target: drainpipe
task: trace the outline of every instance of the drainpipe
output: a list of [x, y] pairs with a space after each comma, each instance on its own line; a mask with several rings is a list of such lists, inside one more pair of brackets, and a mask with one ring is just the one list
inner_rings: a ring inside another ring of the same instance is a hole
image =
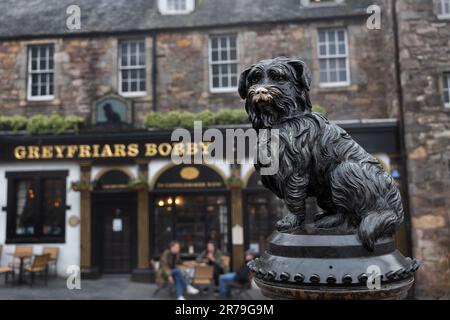
[[400, 111], [399, 118], [400, 147], [402, 166], [401, 174], [403, 178], [402, 179], [404, 186], [404, 194], [407, 201], [403, 201], [405, 212], [405, 224], [407, 232], [406, 238], [407, 238], [407, 255], [412, 256], [413, 252], [412, 247], [412, 239], [411, 235], [412, 231], [411, 222], [409, 188], [408, 165], [408, 160], [406, 151], [405, 132], [405, 114], [404, 97], [401, 79], [401, 65], [400, 60], [399, 37], [398, 21], [396, 7], [397, 0], [392, 0], [391, 5], [392, 17], [394, 33], [395, 51], [395, 65], [396, 79], [398, 91], [398, 98]]
[[157, 107], [157, 77], [158, 73], [157, 58], [157, 33], [154, 33], [152, 39], [152, 96], [153, 100], [152, 107], [153, 111], [156, 112], [158, 108]]

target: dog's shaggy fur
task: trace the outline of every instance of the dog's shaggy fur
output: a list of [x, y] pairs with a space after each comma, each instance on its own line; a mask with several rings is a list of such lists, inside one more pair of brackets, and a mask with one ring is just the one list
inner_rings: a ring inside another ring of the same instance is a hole
[[356, 143], [343, 129], [329, 122], [324, 116], [312, 112], [312, 106], [309, 95], [311, 77], [308, 69], [303, 61], [284, 58], [278, 58], [271, 60], [264, 60], [245, 70], [241, 75], [239, 83], [239, 95], [246, 100], [245, 108], [255, 129], [279, 129], [279, 155], [280, 159], [279, 172], [271, 176], [262, 176], [263, 184], [285, 202], [290, 213], [276, 224], [279, 231], [288, 232], [301, 226], [305, 218], [305, 200], [310, 196], [315, 196], [324, 213], [315, 221], [316, 229], [337, 229], [357, 232], [364, 246], [369, 250], [373, 250], [377, 240], [394, 234], [397, 226], [403, 221], [403, 210], [400, 195], [396, 184], [392, 178], [382, 167], [377, 160]]

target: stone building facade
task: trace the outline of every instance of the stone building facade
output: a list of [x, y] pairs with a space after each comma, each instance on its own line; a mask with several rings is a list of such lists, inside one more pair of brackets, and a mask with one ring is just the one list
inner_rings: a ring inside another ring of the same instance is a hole
[[450, 109], [445, 107], [443, 78], [450, 69], [450, 21], [448, 16], [439, 18], [439, 1], [416, 1], [402, 0], [395, 3], [398, 20], [399, 57], [403, 106], [405, 141], [408, 163], [408, 171], [410, 202], [410, 211], [412, 219], [413, 254], [423, 263], [419, 273], [416, 291], [419, 297], [436, 298], [449, 296], [450, 284], [450, 174]]
[[[139, 128], [148, 112], [158, 111], [238, 109], [244, 106], [235, 90], [211, 91], [210, 38], [219, 35], [235, 35], [237, 43], [237, 74], [258, 60], [278, 56], [301, 57], [310, 67], [313, 74], [312, 101], [325, 108], [331, 120], [379, 122], [388, 118], [400, 124], [404, 145], [397, 156], [406, 162], [408, 176], [402, 177], [411, 198], [404, 200], [410, 209], [413, 227], [405, 232], [412, 235], [412, 254], [424, 263], [417, 279], [417, 297], [441, 297], [447, 295], [450, 287], [449, 258], [450, 139], [449, 110], [444, 108], [442, 78], [450, 69], [450, 28], [448, 20], [437, 18], [436, 5], [440, 1], [386, 0], [375, 1], [382, 9], [382, 30], [369, 30], [366, 25], [368, 14], [366, 10], [374, 1], [341, 0], [318, 3], [309, 0], [249, 1], [196, 0], [192, 11], [185, 14], [165, 15], [159, 6], [162, 1], [138, 0], [132, 7], [125, 1], [116, 1], [114, 7], [109, 7], [105, 1], [79, 1], [81, 9], [81, 30], [68, 30], [65, 26], [65, 10], [71, 1], [51, 0], [46, 7], [37, 7], [18, 0], [15, 8], [0, 8], [0, 12], [7, 12], [5, 23], [0, 24], [0, 116], [50, 114], [79, 115], [91, 120], [94, 102], [110, 95], [119, 95], [119, 48], [122, 41], [139, 39], [145, 43], [145, 93], [137, 97], [123, 97], [134, 104], [133, 123]], [[346, 40], [349, 84], [336, 86], [323, 86], [320, 82], [319, 38], [321, 30], [346, 30]], [[54, 44], [54, 97], [48, 101], [29, 101], [27, 92], [28, 47], [41, 44]], [[249, 16], [249, 7], [266, 8]], [[70, 165], [71, 175], [77, 176], [78, 167]], [[148, 267], [143, 255], [139, 260], [142, 267]], [[33, 25], [25, 22], [32, 13]], [[151, 166], [142, 172], [153, 174]], [[81, 260], [90, 253], [80, 252]], [[139, 252], [147, 251], [144, 245]]]

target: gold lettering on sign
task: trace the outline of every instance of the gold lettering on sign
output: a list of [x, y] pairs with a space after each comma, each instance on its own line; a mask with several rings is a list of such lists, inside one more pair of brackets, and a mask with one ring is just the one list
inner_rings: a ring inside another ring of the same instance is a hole
[[165, 157], [170, 155], [171, 154], [172, 146], [168, 143], [163, 143], [158, 146], [158, 151], [161, 156]]
[[100, 157], [99, 148], [100, 150], [100, 145], [96, 144], [94, 146], [93, 144], [91, 151], [92, 151], [92, 155], [94, 158], [98, 158]]
[[91, 156], [91, 149], [89, 145], [80, 145], [79, 148], [79, 158], [90, 158]]
[[53, 147], [51, 146], [44, 146], [42, 147], [42, 151], [41, 153], [42, 159], [52, 159], [53, 157]]
[[67, 148], [67, 158], [74, 158], [75, 154], [78, 150], [78, 146], [76, 145], [69, 145]]
[[103, 149], [101, 153], [101, 157], [104, 158], [113, 157], [113, 155], [110, 145], [106, 144], [108, 145], [104, 145]]
[[127, 153], [129, 157], [137, 157], [139, 154], [139, 145], [137, 144], [131, 144], [129, 145], [128, 146], [128, 151]]
[[26, 148], [23, 146], [17, 146], [14, 150], [14, 155], [16, 159], [21, 160], [26, 158]]
[[28, 146], [28, 159], [39, 159], [39, 147], [35, 146]]
[[145, 156], [148, 157], [154, 157], [157, 153], [157, 145], [153, 143], [149, 143], [145, 145], [146, 149]]
[[172, 155], [177, 156], [183, 156], [184, 152], [184, 144], [180, 143], [176, 143], [178, 144], [175, 144], [172, 151]]
[[122, 144], [115, 144], [114, 147], [114, 156], [117, 157], [126, 157], [126, 152], [125, 150], [126, 146]]
[[54, 146], [54, 150], [56, 150], [56, 158], [61, 159], [65, 158], [64, 157], [64, 152], [67, 148], [67, 147], [63, 145], [61, 146], [56, 145], [58, 146]]

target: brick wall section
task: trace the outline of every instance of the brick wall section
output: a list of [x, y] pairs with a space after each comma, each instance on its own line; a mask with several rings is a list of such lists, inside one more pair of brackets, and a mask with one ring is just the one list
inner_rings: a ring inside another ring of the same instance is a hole
[[406, 137], [406, 147], [408, 155], [409, 186], [411, 203], [412, 231], [414, 255], [423, 262], [417, 280], [417, 297], [422, 298], [450, 297], [450, 228], [449, 224], [450, 190], [448, 163], [450, 156], [450, 111], [445, 111], [441, 92], [442, 72], [450, 69], [450, 21], [438, 21], [431, 1], [399, 0], [397, 4], [400, 34], [399, 39], [401, 66], [401, 78], [404, 95], [404, 109]]

